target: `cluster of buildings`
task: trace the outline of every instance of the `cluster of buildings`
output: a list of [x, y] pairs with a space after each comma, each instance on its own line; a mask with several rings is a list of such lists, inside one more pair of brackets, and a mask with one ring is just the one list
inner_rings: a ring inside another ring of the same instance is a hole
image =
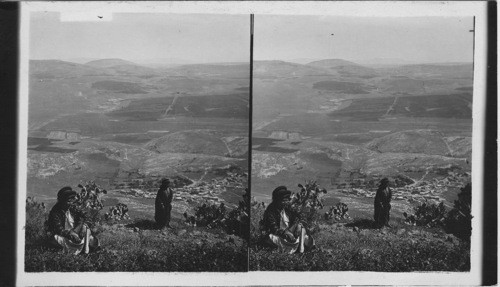
[[[393, 179], [394, 184], [392, 188], [393, 194], [393, 200], [405, 200], [409, 202], [428, 200], [434, 200], [441, 201], [443, 192], [449, 189], [458, 189], [464, 187], [470, 180], [470, 173], [466, 172], [450, 172], [445, 176], [435, 177], [429, 180], [422, 180], [407, 184], [404, 184], [404, 177]], [[343, 193], [360, 197], [366, 197], [371, 198], [375, 197], [377, 186], [372, 183], [377, 182], [374, 178], [371, 178], [365, 182], [362, 180], [358, 179], [351, 184], [344, 183], [337, 185], [337, 190]]]
[[[229, 189], [240, 189], [242, 190], [246, 188], [248, 173], [231, 172], [227, 172], [226, 176], [222, 178], [214, 178], [208, 181], [200, 181], [190, 185], [186, 185], [181, 187], [173, 188], [174, 192], [174, 201], [182, 201], [190, 203], [202, 202], [217, 203], [224, 201], [218, 196]], [[144, 187], [138, 186], [140, 187], [128, 188], [121, 188], [117, 190], [120, 193], [135, 197], [144, 198], [155, 198], [157, 193], [158, 188]]]

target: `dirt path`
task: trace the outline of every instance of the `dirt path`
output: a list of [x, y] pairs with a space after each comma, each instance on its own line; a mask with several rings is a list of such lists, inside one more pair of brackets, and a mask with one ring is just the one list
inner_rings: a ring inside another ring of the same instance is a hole
[[267, 126], [280, 120], [284, 117], [284, 115], [280, 115], [275, 118], [269, 121], [265, 121], [253, 126], [253, 130], [257, 131], [261, 130]]
[[449, 154], [449, 156], [453, 157], [453, 153], [452, 150], [449, 145], [447, 141], [443, 139], [443, 141], [445, 144], [448, 150]]
[[393, 102], [384, 115], [384, 116], [388, 116], [391, 111], [393, 111], [395, 104], [396, 106], [397, 101], [399, 98], [400, 97], [396, 96]]
[[170, 111], [172, 111], [175, 104], [179, 96], [180, 95], [176, 94], [171, 104], [168, 106], [163, 115], [163, 117], [167, 117]]
[[230, 157], [232, 153], [230, 147], [229, 149], [228, 143], [224, 140], [221, 139], [221, 140], [224, 144], [227, 150], [227, 155], [228, 153]]
[[58, 120], [66, 116], [71, 115], [66, 113], [67, 114], [62, 114], [58, 115], [54, 118], [50, 119], [40, 123], [35, 123], [29, 124], [28, 131], [33, 131], [38, 130], [49, 124]]

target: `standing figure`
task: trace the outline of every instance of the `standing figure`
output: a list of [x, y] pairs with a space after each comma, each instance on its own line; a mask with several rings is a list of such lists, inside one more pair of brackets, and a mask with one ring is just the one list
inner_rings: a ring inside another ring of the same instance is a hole
[[160, 188], [159, 189], [155, 201], [155, 220], [159, 229], [162, 229], [166, 227], [171, 228], [170, 224], [171, 213], [172, 207], [173, 191], [170, 187], [170, 183], [169, 179], [162, 179]]
[[379, 228], [386, 226], [390, 227], [389, 222], [389, 218], [391, 206], [390, 204], [392, 197], [392, 192], [389, 186], [389, 182], [388, 178], [383, 178], [380, 182], [379, 186], [377, 190], [374, 202], [374, 218], [376, 227]]
[[57, 195], [57, 202], [50, 211], [48, 221], [48, 230], [52, 235], [50, 239], [52, 244], [63, 248], [65, 252], [76, 255], [82, 252], [86, 254], [92, 249], [99, 247], [99, 240], [93, 236], [89, 227], [84, 222], [84, 215], [73, 206], [77, 198], [77, 192], [68, 186], [61, 189]]
[[283, 252], [291, 254], [297, 252], [301, 253], [314, 247], [315, 243], [313, 238], [308, 233], [306, 229], [300, 221], [300, 215], [292, 209], [290, 205], [291, 197], [291, 191], [287, 190], [285, 186], [279, 186], [272, 192], [272, 202], [267, 208], [264, 213], [263, 223], [266, 234], [266, 241]]

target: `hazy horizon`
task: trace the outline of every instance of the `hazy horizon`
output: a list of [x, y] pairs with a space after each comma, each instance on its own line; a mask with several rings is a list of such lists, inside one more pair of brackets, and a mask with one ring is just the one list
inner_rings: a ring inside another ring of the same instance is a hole
[[[59, 60], [83, 64], [96, 59], [121, 59], [143, 65], [170, 65], [236, 63], [249, 63], [249, 15], [178, 14], [128, 13], [115, 13], [110, 21], [69, 22], [60, 20], [60, 14], [55, 12], [33, 12], [31, 16], [30, 47], [30, 60]], [[472, 63], [472, 17], [428, 17], [410, 18], [268, 15], [255, 15], [254, 61], [276, 60], [304, 64], [317, 60], [332, 59], [341, 59], [364, 65], [393, 65], [447, 63]]]
[[61, 21], [59, 12], [32, 12], [30, 26], [30, 59], [54, 59], [66, 61], [70, 59], [88, 58], [93, 59], [104, 59], [117, 58], [135, 62], [140, 62], [155, 59], [177, 59], [197, 63], [230, 62], [249, 62], [250, 49], [249, 30], [249, 15], [180, 14], [148, 13], [114, 13], [111, 21], [94, 21], [76, 22]]
[[294, 59], [342, 59], [357, 62], [362, 62], [374, 59], [398, 59], [402, 61], [413, 63], [431, 63], [472, 62], [473, 52], [473, 35], [469, 30], [473, 29], [473, 17], [417, 17], [413, 18], [377, 17], [306, 16], [275, 15], [255, 15], [255, 35], [254, 58], [260, 60], [279, 60], [290, 61]]
[[[217, 64], [223, 64], [227, 65], [234, 64], [248, 64], [249, 61], [228, 61], [206, 62], [199, 62], [189, 61], [189, 63], [183, 63], [174, 61], [164, 62], [151, 62], [156, 59], [135, 60], [124, 58], [95, 58], [83, 61], [80, 59], [69, 59], [47, 58], [31, 58], [28, 60], [43, 61], [52, 61], [50, 60], [59, 61], [70, 62], [80, 64], [85, 64], [92, 61], [103, 60], [122, 60], [134, 63], [140, 65], [171, 65], [169, 64], [176, 65], [191, 65], [202, 64], [206, 65]], [[181, 61], [187, 61], [189, 60], [179, 59]], [[164, 60], [170, 60], [169, 58]], [[163, 60], [162, 58], [158, 60]]]
[[[450, 65], [473, 64], [473, 61], [464, 61], [460, 62], [456, 61], [440, 62], [418, 62], [408, 61], [403, 59], [381, 58], [354, 60], [350, 59], [326, 58], [324, 59], [254, 59], [254, 62], [280, 61], [298, 64], [307, 64], [311, 62], [325, 60], [343, 60], [362, 65], [381, 65], [379, 66], [388, 65], [386, 66], [395, 65], [430, 65], [434, 64], [439, 65]], [[213, 65], [220, 64], [229, 65], [233, 64], [236, 65], [249, 63], [244, 61], [234, 62], [235, 61], [219, 62], [195, 62], [182, 59], [174, 59], [174, 61], [161, 61], [164, 60], [172, 60], [170, 59], [157, 59], [160, 61], [154, 62], [155, 59], [137, 60], [122, 58], [106, 58], [96, 59], [98, 58], [82, 60], [84, 59], [63, 59], [51, 58], [39, 59], [31, 58], [28, 60], [47, 61], [54, 60], [81, 64], [85, 64], [92, 61], [117, 59], [131, 62], [138, 65], [148, 65], [152, 66], [173, 65], [177, 66], [184, 65], [195, 65], [199, 64], [206, 65]], [[401, 60], [401, 62], [397, 62], [397, 60]]]

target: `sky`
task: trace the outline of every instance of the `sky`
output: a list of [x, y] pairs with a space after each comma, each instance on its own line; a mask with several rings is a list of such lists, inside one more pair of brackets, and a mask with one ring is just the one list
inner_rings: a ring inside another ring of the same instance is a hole
[[[183, 63], [230, 62], [249, 62], [249, 15], [118, 13], [113, 14], [112, 21], [61, 22], [59, 12], [32, 12], [30, 26], [30, 59], [55, 59], [66, 60], [86, 58], [91, 59], [116, 58], [139, 62], [148, 62], [153, 59], [161, 59]], [[281, 60], [298, 62], [303, 61], [335, 58], [361, 62], [369, 62], [374, 59], [390, 59], [404, 63], [472, 62], [472, 33], [468, 31], [473, 28], [472, 17], [463, 18], [449, 17], [378, 17], [306, 16], [282, 15], [255, 15], [254, 56], [255, 60]]]
[[64, 60], [82, 58], [102, 59], [107, 58], [118, 58], [134, 61], [147, 61], [153, 59], [178, 59], [192, 63], [219, 62], [248, 62], [250, 57], [250, 15], [185, 14], [119, 13], [112, 14], [112, 21], [60, 22], [60, 13], [52, 12], [32, 12], [30, 22], [30, 59], [55, 59]]
[[399, 59], [403, 61], [422, 63], [429, 62], [472, 62], [473, 42], [473, 33], [469, 32], [473, 27], [473, 18], [429, 17], [414, 18], [410, 17], [378, 17], [301, 16], [273, 15], [255, 15], [254, 58], [258, 60], [324, 59], [336, 58], [340, 59], [362, 61], [379, 58], [388, 59]]

